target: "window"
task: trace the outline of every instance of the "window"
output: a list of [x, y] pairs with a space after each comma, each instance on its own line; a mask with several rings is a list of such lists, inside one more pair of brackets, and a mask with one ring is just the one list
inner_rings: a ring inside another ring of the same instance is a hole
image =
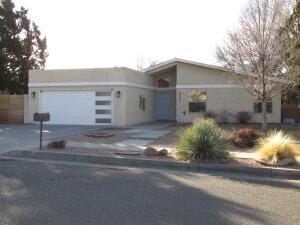
[[146, 107], [146, 100], [144, 96], [142, 104], [142, 110], [145, 111]]
[[[254, 104], [254, 113], [262, 113], [262, 103], [259, 98], [256, 98]], [[272, 113], [272, 99], [270, 98], [268, 98], [266, 102], [266, 109], [267, 113]]]
[[163, 77], [165, 78], [158, 79], [157, 84], [158, 88], [165, 88], [170, 87], [170, 77]]
[[144, 111], [145, 111], [146, 107], [146, 98], [142, 96], [144, 95], [140, 95], [139, 98], [139, 108]]
[[104, 119], [96, 118], [95, 121], [97, 123], [111, 123], [111, 119]]
[[111, 114], [111, 110], [97, 110], [99, 109], [95, 110], [95, 113], [98, 114]]
[[103, 96], [111, 96], [111, 92], [96, 92], [96, 97]]
[[109, 101], [96, 101], [95, 104], [98, 105], [109, 105], [112, 103]]
[[206, 110], [206, 98], [207, 100], [206, 92], [200, 91], [192, 91], [188, 93], [189, 108], [189, 112], [205, 112]]

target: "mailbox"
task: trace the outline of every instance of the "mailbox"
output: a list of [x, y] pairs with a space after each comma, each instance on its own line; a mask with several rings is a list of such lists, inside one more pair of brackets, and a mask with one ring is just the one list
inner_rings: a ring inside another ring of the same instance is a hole
[[50, 120], [50, 113], [34, 113], [34, 115], [33, 120], [37, 122], [40, 122], [40, 150], [42, 150], [42, 140], [43, 126], [43, 122], [51, 121]]
[[50, 121], [50, 113], [34, 113], [34, 121], [39, 122], [45, 122]]

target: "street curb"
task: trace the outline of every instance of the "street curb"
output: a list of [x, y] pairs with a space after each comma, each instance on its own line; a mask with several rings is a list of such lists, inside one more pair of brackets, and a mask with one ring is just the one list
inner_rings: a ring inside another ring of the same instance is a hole
[[181, 170], [193, 172], [209, 171], [222, 172], [241, 173], [249, 175], [263, 176], [269, 178], [300, 179], [300, 170], [295, 169], [291, 169], [268, 167], [259, 167], [261, 168], [244, 166], [209, 163], [193, 163], [175, 162], [156, 160], [150, 160], [130, 158], [112, 157], [105, 156], [87, 155], [77, 154], [63, 153], [59, 153], [44, 151], [22, 150], [15, 150], [3, 154], [0, 156], [4, 156], [20, 158], [26, 158], [46, 160], [53, 160], [60, 161], [85, 163], [98, 164], [120, 166], [135, 167], [154, 168], [176, 170]]

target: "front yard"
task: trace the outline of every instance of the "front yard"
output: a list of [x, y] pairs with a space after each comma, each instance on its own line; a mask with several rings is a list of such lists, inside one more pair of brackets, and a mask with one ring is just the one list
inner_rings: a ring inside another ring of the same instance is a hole
[[[149, 128], [145, 129], [135, 128], [117, 128], [97, 130], [97, 131], [66, 136], [60, 139], [64, 140], [66, 144], [65, 148], [48, 148], [47, 151], [69, 153], [77, 154], [94, 155], [117, 157], [124, 157], [151, 160], [176, 161], [183, 161], [178, 158], [175, 152], [179, 139], [179, 133], [190, 125], [184, 124], [171, 124], [170, 126], [158, 128]], [[256, 132], [261, 133], [260, 124], [221, 124], [217, 125], [224, 130], [226, 138], [228, 144], [226, 149], [229, 153], [229, 157], [225, 160], [205, 160], [201, 159], [196, 161], [200, 162], [235, 164], [256, 167], [266, 166], [254, 160], [255, 151], [255, 147], [240, 148], [235, 146], [229, 141], [229, 137], [233, 134], [233, 132], [242, 128], [253, 128]], [[293, 136], [297, 142], [297, 145], [300, 146], [300, 128], [296, 126], [287, 126], [270, 124], [269, 126], [269, 130], [280, 129], [286, 133]], [[148, 147], [152, 147], [158, 150], [167, 149], [169, 153], [165, 156], [158, 155], [151, 155], [145, 154], [144, 149]], [[299, 163], [286, 166], [288, 168], [300, 169]], [[187, 159], [187, 163], [191, 161]]]
[[[165, 148], [163, 147], [171, 148], [175, 148], [178, 140], [178, 136], [181, 130], [188, 126], [189, 125], [183, 124], [179, 124], [175, 126], [174, 126], [171, 133], [165, 135], [156, 140], [149, 145], [151, 146], [155, 146]], [[261, 133], [261, 125], [259, 124], [219, 124], [219, 127], [223, 129], [226, 133], [228, 137], [232, 135], [233, 131], [243, 128], [251, 128], [255, 129], [258, 133]], [[289, 134], [295, 138], [298, 142], [300, 145], [300, 126], [294, 126], [275, 124], [269, 124], [269, 131], [274, 130], [282, 130], [286, 133]], [[233, 151], [237, 150], [240, 151], [241, 149], [236, 147], [232, 145], [230, 145], [230, 149], [227, 150]], [[254, 151], [254, 148], [244, 148], [243, 151]]]
[[[241, 164], [258, 167], [262, 166], [262, 164], [258, 162], [251, 158], [247, 158], [247, 153], [254, 154], [256, 150], [255, 146], [251, 147], [247, 147], [241, 148], [235, 146], [228, 140], [228, 146], [227, 151], [230, 151], [231, 156], [238, 155], [237, 157], [229, 158], [226, 163]], [[179, 124], [174, 127], [172, 132], [165, 135], [152, 142], [148, 146], [159, 149], [164, 148], [170, 149], [175, 151], [178, 143], [180, 132], [189, 125], [183, 124]], [[229, 140], [233, 132], [243, 128], [253, 128], [257, 133], [262, 134], [261, 129], [261, 124], [219, 124], [218, 126], [224, 130]], [[297, 145], [298, 145], [300, 149], [300, 127], [298, 126], [283, 125], [277, 124], [269, 124], [269, 131], [277, 130], [281, 130], [285, 133], [290, 135], [297, 141]], [[300, 169], [299, 161], [298, 164], [289, 165], [285, 167]]]

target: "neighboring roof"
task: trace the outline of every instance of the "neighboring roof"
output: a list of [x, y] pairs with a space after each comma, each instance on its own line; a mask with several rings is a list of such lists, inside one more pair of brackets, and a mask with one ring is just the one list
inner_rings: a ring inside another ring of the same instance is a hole
[[176, 65], [177, 62], [186, 63], [186, 64], [190, 64], [207, 68], [219, 70], [225, 71], [229, 71], [225, 68], [220, 66], [206, 64], [193, 61], [177, 58], [173, 58], [173, 59], [163, 62], [153, 66], [147, 68], [142, 71], [145, 72], [150, 72], [156, 70], [162, 69]]

